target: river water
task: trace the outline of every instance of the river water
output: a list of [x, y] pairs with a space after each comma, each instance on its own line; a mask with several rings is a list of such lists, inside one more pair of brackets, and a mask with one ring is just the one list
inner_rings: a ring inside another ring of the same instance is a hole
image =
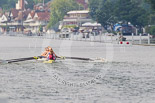
[[35, 61], [35, 60], [16, 63], [8, 64], [0, 64], [0, 103], [154, 103], [155, 93], [155, 62], [154, 64], [155, 58], [155, 47], [142, 46], [122, 45], [111, 44], [75, 41], [59, 40], [42, 39], [30, 38], [14, 37], [10, 37], [0, 36], [0, 59], [10, 59], [24, 57], [36, 56], [40, 54], [43, 50], [48, 45], [52, 46], [55, 51], [58, 55], [66, 56], [85, 57], [95, 58], [98, 57], [102, 57], [107, 59], [107, 62], [98, 62], [74, 60], [58, 60], [52, 64], [43, 64], [42, 61]]

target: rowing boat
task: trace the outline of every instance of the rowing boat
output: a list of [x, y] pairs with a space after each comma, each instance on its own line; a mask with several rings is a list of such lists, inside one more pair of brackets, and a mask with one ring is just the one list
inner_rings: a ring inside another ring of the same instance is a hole
[[[45, 58], [40, 57], [42, 56], [36, 56], [38, 57], [34, 57], [22, 58], [16, 59], [4, 60], [0, 60], [0, 64], [5, 63], [14, 63], [23, 61], [34, 60], [40, 61], [47, 64], [50, 64], [56, 61], [54, 60], [48, 60]], [[103, 58], [97, 58], [93, 59], [89, 58], [73, 57], [58, 57], [57, 60], [59, 59], [63, 60], [62, 59], [64, 60], [69, 59], [76, 60], [80, 60], [92, 62], [107, 62], [107, 60]]]

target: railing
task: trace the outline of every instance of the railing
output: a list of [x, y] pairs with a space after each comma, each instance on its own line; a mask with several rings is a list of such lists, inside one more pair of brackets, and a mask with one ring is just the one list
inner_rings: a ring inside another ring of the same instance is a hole
[[34, 23], [30, 23], [27, 25], [31, 26], [35, 26], [46, 25], [48, 23], [40, 22], [36, 22]]
[[7, 23], [7, 25], [22, 25], [22, 22], [13, 22], [11, 23]]

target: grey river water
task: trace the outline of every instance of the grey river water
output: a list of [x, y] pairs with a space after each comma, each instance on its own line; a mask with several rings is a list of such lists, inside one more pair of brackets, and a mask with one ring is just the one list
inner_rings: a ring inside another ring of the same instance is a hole
[[89, 61], [69, 60], [58, 60], [52, 64], [44, 64], [40, 61], [35, 61], [35, 60], [16, 63], [8, 64], [0, 64], [0, 103], [154, 103], [155, 95], [155, 47], [151, 46], [141, 46], [123, 45], [111, 44], [76, 41], [59, 40], [43, 39], [30, 38], [16, 37], [12, 37], [0, 36], [0, 59], [11, 59], [15, 58], [36, 56], [40, 54], [43, 50], [48, 45], [52, 46], [55, 51], [58, 55], [66, 56], [85, 57], [95, 58], [98, 57], [102, 57], [107, 59], [107, 62], [93, 62]]

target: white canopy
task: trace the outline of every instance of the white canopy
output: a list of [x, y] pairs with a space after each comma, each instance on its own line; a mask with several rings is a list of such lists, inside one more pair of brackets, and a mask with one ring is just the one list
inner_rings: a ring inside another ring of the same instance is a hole
[[101, 26], [101, 24], [96, 22], [94, 23], [88, 22], [83, 24], [81, 25], [83, 26], [87, 26], [94, 27]]
[[87, 10], [80, 10], [78, 11], [70, 11], [66, 14], [84, 14], [82, 13], [86, 14], [90, 12]]

